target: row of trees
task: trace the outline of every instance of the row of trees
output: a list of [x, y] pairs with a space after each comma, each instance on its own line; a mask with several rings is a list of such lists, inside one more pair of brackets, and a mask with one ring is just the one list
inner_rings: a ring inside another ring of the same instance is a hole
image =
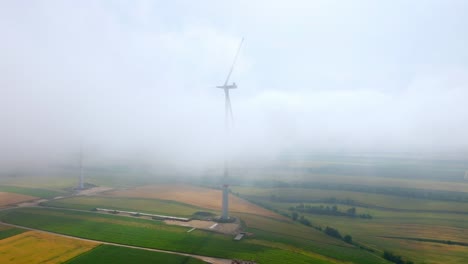
[[[338, 190], [358, 192], [368, 193], [383, 194], [404, 197], [435, 200], [450, 201], [468, 202], [468, 194], [463, 192], [439, 190], [429, 190], [412, 188], [389, 186], [375, 186], [359, 185], [347, 183], [329, 183], [307, 182], [296, 182], [292, 183], [284, 182], [271, 182], [269, 183], [262, 183], [257, 186], [264, 186], [280, 188], [302, 188], [328, 190]], [[299, 202], [298, 199], [282, 197], [272, 197], [273, 199], [277, 199], [278, 201], [291, 202]]]
[[406, 261], [400, 256], [396, 255], [393, 253], [389, 251], [384, 251], [383, 256], [386, 259], [396, 264], [414, 264], [414, 262], [409, 260], [406, 260]]
[[353, 243], [352, 239], [353, 238], [349, 235], [342, 236], [338, 230], [334, 228], [328, 226], [323, 230], [321, 227], [317, 226], [313, 226], [311, 222], [306, 218], [305, 219], [304, 215], [299, 216], [298, 212], [293, 212], [291, 216], [292, 220], [299, 222], [304, 225], [312, 227], [320, 231], [322, 231], [326, 234], [332, 237], [342, 240], [347, 243], [351, 244]]
[[327, 226], [324, 231], [324, 233], [330, 236], [335, 238], [340, 239], [347, 243], [352, 244], [352, 238], [350, 235], [346, 235], [343, 237], [337, 229]]
[[305, 205], [302, 203], [294, 207], [290, 207], [289, 210], [295, 212], [293, 211], [297, 211], [305, 213], [317, 214], [328, 215], [341, 216], [354, 217], [358, 217], [366, 219], [372, 219], [372, 216], [369, 214], [357, 214], [356, 209], [355, 207], [350, 208], [345, 211], [340, 211], [336, 205], [331, 206], [322, 206], [324, 205], [316, 206]]
[[[324, 230], [322, 227], [313, 225], [304, 215], [300, 215], [299, 213], [310, 213], [334, 215], [346, 215], [344, 216], [367, 218], [371, 220], [372, 216], [368, 214], [362, 214], [358, 215], [355, 207], [348, 208], [346, 211], [340, 211], [337, 205], [329, 206], [312, 206], [302, 203], [294, 207], [290, 207], [291, 214], [285, 212], [281, 212], [275, 208], [251, 199], [250, 201], [267, 209], [272, 210], [278, 213], [302, 224], [323, 232], [329, 236], [342, 240], [347, 243], [352, 244], [362, 249], [376, 254], [375, 250], [359, 243], [354, 241], [351, 235], [347, 234], [343, 236], [338, 230], [339, 229], [327, 226]], [[396, 264], [415, 264], [410, 260], [405, 260], [400, 256], [385, 250], [382, 257]], [[354, 201], [349, 199], [345, 200], [339, 200], [331, 197], [329, 201], [334, 201], [351, 205], [357, 203]], [[274, 195], [272, 195], [269, 200], [277, 201], [282, 200]], [[448, 241], [449, 243], [453, 243], [452, 241]]]

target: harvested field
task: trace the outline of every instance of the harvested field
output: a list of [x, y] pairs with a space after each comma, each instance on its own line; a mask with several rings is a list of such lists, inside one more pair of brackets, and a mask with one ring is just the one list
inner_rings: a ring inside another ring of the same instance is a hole
[[14, 193], [4, 192], [0, 192], [0, 208], [5, 206], [14, 204], [26, 201], [35, 200], [33, 199], [38, 199], [37, 197], [26, 195]]
[[[188, 185], [168, 185], [146, 186], [129, 189], [112, 191], [106, 193], [106, 195], [122, 197], [149, 198], [178, 201], [183, 203], [214, 210], [221, 210], [221, 190], [212, 189]], [[229, 197], [229, 210], [232, 212], [248, 213], [281, 219], [285, 219], [282, 216], [253, 204], [235, 196], [231, 195]]]
[[93, 248], [99, 244], [95, 243], [82, 241], [53, 235], [41, 232], [33, 231], [30, 231], [0, 240], [0, 263], [12, 263], [19, 264], [23, 263], [27, 264], [32, 263], [62, 263], [69, 259], [74, 257]]

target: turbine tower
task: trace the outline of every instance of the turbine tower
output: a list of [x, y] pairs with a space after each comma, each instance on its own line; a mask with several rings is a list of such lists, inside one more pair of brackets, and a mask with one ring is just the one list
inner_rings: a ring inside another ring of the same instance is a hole
[[84, 186], [83, 171], [83, 152], [82, 148], [80, 148], [79, 161], [79, 178], [79, 182], [78, 189], [82, 190], [83, 188], [84, 190]]
[[232, 65], [225, 81], [224, 85], [220, 86], [216, 86], [216, 87], [224, 90], [225, 98], [225, 129], [226, 143], [225, 147], [224, 168], [223, 180], [222, 191], [222, 211], [221, 220], [229, 220], [228, 205], [228, 197], [229, 191], [228, 178], [229, 174], [228, 149], [228, 139], [230, 127], [232, 126], [233, 120], [233, 116], [229, 94], [229, 90], [237, 88], [237, 86], [235, 82], [229, 85], [228, 83], [236, 62], [240, 50], [244, 39], [242, 39], [238, 48]]

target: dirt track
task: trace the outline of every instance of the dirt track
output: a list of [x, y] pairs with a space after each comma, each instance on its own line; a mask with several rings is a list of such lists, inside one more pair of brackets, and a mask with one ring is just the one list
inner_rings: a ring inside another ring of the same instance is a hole
[[209, 230], [221, 233], [228, 234], [234, 234], [238, 233], [240, 229], [240, 225], [237, 223], [217, 223], [212, 221], [192, 220], [188, 222], [184, 222], [171, 220], [165, 220], [164, 222], [167, 224], [173, 225], [184, 226], [199, 229]]

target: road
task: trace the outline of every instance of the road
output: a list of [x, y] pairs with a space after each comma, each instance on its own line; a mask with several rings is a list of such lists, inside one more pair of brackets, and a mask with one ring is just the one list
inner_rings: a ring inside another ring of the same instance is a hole
[[34, 231], [42, 232], [68, 238], [75, 239], [83, 241], [93, 242], [102, 244], [130, 248], [143, 250], [155, 252], [165, 253], [191, 257], [196, 258], [209, 263], [218, 264], [230, 264], [231, 260], [198, 255], [179, 252], [175, 251], [171, 251], [156, 249], [141, 247], [115, 243], [108, 242], [97, 240], [88, 239], [72, 236], [42, 230], [33, 228], [6, 223], [0, 221], [0, 224], [13, 227]]

